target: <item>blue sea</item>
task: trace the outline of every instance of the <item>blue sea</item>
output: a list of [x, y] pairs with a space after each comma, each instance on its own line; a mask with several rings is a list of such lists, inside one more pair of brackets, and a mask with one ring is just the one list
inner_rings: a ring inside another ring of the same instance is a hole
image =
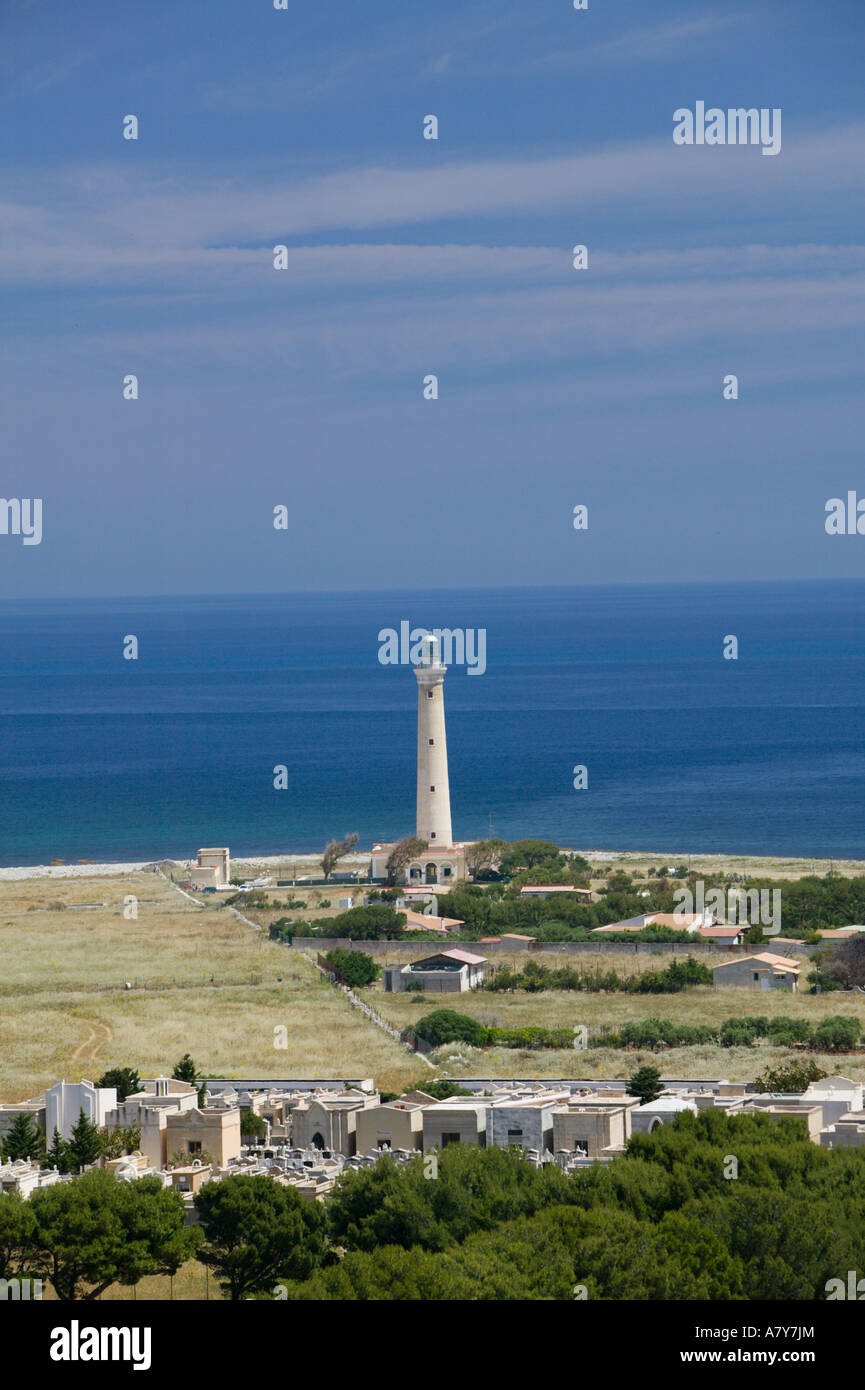
[[[362, 847], [414, 831], [416, 686], [410, 667], [379, 664], [379, 630], [398, 626], [486, 629], [488, 669], [481, 676], [453, 666], [444, 681], [454, 836], [543, 836], [577, 848], [865, 857], [865, 582], [819, 582], [20, 602], [0, 603], [0, 864], [192, 856], [201, 845], [227, 844], [235, 856], [316, 850], [328, 839], [356, 830]], [[138, 636], [139, 660], [123, 660], [123, 637]], [[739, 660], [723, 660], [723, 638], [738, 637]], [[574, 790], [573, 769], [588, 768], [588, 789]], [[274, 789], [275, 766], [288, 768], [287, 788]]]

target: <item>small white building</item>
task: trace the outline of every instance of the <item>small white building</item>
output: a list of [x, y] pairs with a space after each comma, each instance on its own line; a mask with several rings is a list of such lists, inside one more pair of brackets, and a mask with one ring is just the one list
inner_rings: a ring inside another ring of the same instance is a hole
[[464, 992], [478, 987], [483, 981], [487, 958], [455, 948], [415, 960], [406, 965], [386, 967], [383, 972], [384, 992], [403, 992], [411, 982], [422, 982], [424, 992], [439, 993]]
[[108, 1113], [117, 1107], [117, 1091], [114, 1087], [101, 1088], [86, 1080], [77, 1083], [58, 1082], [45, 1091], [45, 1122], [46, 1142], [50, 1146], [56, 1128], [64, 1140], [69, 1140], [74, 1126], [83, 1112], [92, 1123], [101, 1128], [105, 1126]]
[[197, 859], [199, 869], [215, 869], [215, 886], [219, 887], [229, 885], [231, 875], [229, 847], [207, 848], [199, 849]]

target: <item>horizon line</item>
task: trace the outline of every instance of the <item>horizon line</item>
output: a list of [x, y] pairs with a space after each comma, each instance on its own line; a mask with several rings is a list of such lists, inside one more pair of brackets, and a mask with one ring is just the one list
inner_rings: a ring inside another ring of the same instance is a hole
[[146, 593], [62, 595], [0, 597], [0, 606], [48, 603], [77, 603], [167, 601], [182, 599], [204, 600], [221, 599], [358, 597], [395, 594], [442, 594], [528, 592], [568, 592], [583, 589], [636, 589], [714, 587], [738, 588], [826, 584], [864, 584], [865, 576], [806, 576], [791, 578], [649, 580], [585, 581], [580, 583], [479, 585], [475, 584], [410, 589], [400, 587], [290, 590], [216, 591], [199, 591], [185, 590], [162, 594]]

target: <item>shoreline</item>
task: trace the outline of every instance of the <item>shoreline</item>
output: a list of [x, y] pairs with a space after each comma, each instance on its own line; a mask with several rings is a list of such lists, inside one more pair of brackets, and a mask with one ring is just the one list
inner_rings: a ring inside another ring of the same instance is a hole
[[[840, 873], [865, 872], [865, 860], [825, 856], [747, 855], [743, 854], [618, 850], [583, 850], [566, 847], [562, 852], [580, 855], [592, 864], [620, 865], [662, 861], [670, 867], [690, 861], [693, 870], [701, 865], [765, 865], [765, 876], [771, 877], [770, 864], [777, 877], [778, 869], [794, 870], [804, 875], [812, 873], [822, 876], [832, 867]], [[162, 865], [171, 864], [180, 868], [195, 864], [195, 858], [183, 856], [176, 858], [147, 859], [138, 861], [94, 861], [0, 867], [0, 882], [46, 879], [123, 877], [155, 870]], [[292, 865], [313, 865], [319, 861], [322, 851], [318, 849], [302, 853], [287, 853], [274, 855], [232, 856], [233, 864], [253, 869]], [[369, 862], [369, 852], [355, 852], [342, 856], [341, 864], [355, 866]]]

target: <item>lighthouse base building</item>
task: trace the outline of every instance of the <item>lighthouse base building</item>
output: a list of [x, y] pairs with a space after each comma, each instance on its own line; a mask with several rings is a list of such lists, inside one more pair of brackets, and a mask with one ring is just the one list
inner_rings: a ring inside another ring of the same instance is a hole
[[[401, 882], [409, 887], [431, 885], [447, 888], [468, 877], [465, 858], [465, 850], [472, 841], [448, 846], [430, 848], [409, 863], [401, 877]], [[387, 861], [394, 846], [394, 842], [373, 845], [371, 855], [370, 876], [374, 879], [385, 878]]]

